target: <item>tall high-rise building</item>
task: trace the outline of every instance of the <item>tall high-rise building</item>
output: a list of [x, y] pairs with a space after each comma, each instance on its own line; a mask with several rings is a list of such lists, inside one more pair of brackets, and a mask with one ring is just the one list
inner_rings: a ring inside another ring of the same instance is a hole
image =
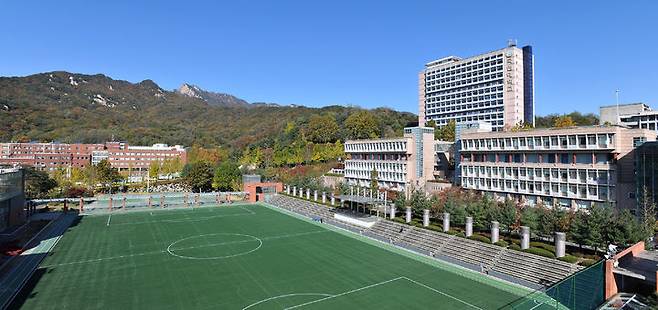
[[482, 121], [490, 123], [494, 132], [508, 129], [522, 122], [534, 124], [534, 58], [531, 45], [519, 49], [514, 42], [510, 41], [508, 47], [479, 55], [463, 59], [455, 56], [446, 57], [427, 63], [424, 70], [419, 74], [419, 124], [424, 124], [433, 119], [438, 127], [443, 127], [453, 120], [458, 124]]

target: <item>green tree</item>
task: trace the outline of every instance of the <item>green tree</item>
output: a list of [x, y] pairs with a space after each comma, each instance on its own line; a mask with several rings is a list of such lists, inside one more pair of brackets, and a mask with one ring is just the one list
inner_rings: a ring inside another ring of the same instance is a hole
[[443, 141], [455, 141], [455, 136], [456, 124], [454, 120], [450, 120], [446, 125], [440, 128], [436, 129], [435, 130], [435, 139]]
[[205, 192], [212, 190], [213, 176], [214, 176], [213, 171], [212, 165], [207, 162], [201, 161], [199, 162], [195, 162], [185, 167], [188, 169], [184, 169], [184, 180], [187, 185], [191, 187], [193, 191], [198, 192], [200, 191]]
[[639, 206], [640, 208], [640, 218], [642, 222], [642, 233], [644, 238], [648, 238], [655, 233], [656, 223], [656, 204], [653, 200], [646, 187], [644, 186], [641, 193]]
[[606, 235], [605, 231], [609, 224], [610, 219], [612, 216], [610, 208], [602, 205], [596, 204], [589, 209], [589, 214], [586, 218], [587, 232], [585, 241], [587, 245], [592, 246], [596, 249], [605, 247], [606, 239]]
[[160, 162], [158, 161], [152, 161], [149, 165], [148, 174], [149, 178], [158, 178], [158, 177], [160, 173]]
[[611, 243], [625, 246], [630, 245], [643, 239], [642, 231], [643, 229], [641, 223], [631, 214], [629, 210], [625, 209], [617, 214], [613, 219], [613, 221], [607, 225], [605, 240]]
[[241, 183], [241, 177], [242, 175], [237, 164], [233, 162], [229, 161], [223, 161], [215, 170], [214, 178], [212, 180], [212, 187], [220, 191], [239, 191]]
[[582, 246], [588, 244], [589, 236], [590, 231], [588, 225], [588, 214], [579, 209], [575, 214], [571, 222], [570, 228], [568, 234], [568, 238], [572, 241], [578, 244], [582, 250]]
[[119, 181], [123, 179], [116, 168], [111, 167], [111, 165], [108, 160], [104, 159], [99, 162], [95, 167], [96, 173], [96, 177], [99, 182], [106, 185], [111, 186], [115, 182]]
[[412, 209], [414, 213], [414, 214], [421, 215], [424, 209], [428, 209], [431, 207], [429, 201], [426, 196], [424, 192], [420, 190], [414, 190], [411, 195], [408, 204]]
[[377, 138], [379, 135], [379, 124], [377, 119], [374, 114], [366, 110], [359, 110], [361, 111], [354, 112], [346, 119], [344, 124], [346, 135], [349, 139], [362, 139]]
[[378, 190], [378, 172], [373, 168], [370, 175], [370, 189], [376, 191]]
[[509, 234], [516, 223], [517, 209], [515, 203], [511, 199], [506, 199], [500, 206], [500, 217], [499, 221], [503, 226], [507, 228]]
[[529, 227], [531, 231], [536, 232], [539, 226], [539, 213], [538, 213], [536, 208], [528, 206], [526, 206], [521, 210], [520, 219], [521, 225]]
[[330, 115], [313, 115], [309, 120], [304, 132], [306, 139], [314, 143], [322, 143], [335, 142], [338, 138], [339, 131], [340, 129], [334, 117]]
[[45, 172], [37, 170], [31, 167], [25, 167], [25, 192], [26, 198], [31, 199], [46, 198], [49, 191], [53, 189], [57, 186], [57, 182], [53, 179]]

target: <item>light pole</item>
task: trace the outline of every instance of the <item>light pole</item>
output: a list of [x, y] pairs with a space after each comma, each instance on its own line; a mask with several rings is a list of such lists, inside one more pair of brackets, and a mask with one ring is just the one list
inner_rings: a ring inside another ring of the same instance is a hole
[[615, 99], [617, 103], [617, 125], [620, 125], [621, 123], [621, 117], [619, 115], [619, 89], [615, 90]]

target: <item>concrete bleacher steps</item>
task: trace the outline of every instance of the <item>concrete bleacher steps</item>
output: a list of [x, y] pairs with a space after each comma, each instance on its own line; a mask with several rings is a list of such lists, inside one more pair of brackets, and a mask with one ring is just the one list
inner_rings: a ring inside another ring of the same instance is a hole
[[506, 278], [518, 279], [523, 283], [528, 283], [541, 286], [548, 286], [584, 268], [577, 265], [524, 252], [508, 249], [501, 247], [422, 228], [387, 220], [379, 220], [370, 229], [365, 229], [341, 222], [333, 220], [334, 209], [320, 204], [281, 195], [277, 195], [272, 199], [271, 203], [279, 207], [301, 214], [312, 217], [321, 217], [332, 224], [338, 224], [353, 231], [361, 233], [380, 240], [398, 245], [453, 262], [460, 262], [472, 269], [477, 270], [483, 269], [484, 271], [502, 275]]

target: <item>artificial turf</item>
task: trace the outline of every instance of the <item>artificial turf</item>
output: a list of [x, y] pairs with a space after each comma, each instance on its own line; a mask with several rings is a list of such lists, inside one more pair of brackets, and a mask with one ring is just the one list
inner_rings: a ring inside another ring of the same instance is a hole
[[302, 219], [259, 204], [246, 204], [190, 209], [118, 212], [110, 214], [85, 216], [63, 236], [51, 255], [44, 260], [28, 286], [12, 307], [30, 309], [351, 309], [500, 309], [520, 302], [529, 291], [478, 274], [402, 251], [332, 227]]

